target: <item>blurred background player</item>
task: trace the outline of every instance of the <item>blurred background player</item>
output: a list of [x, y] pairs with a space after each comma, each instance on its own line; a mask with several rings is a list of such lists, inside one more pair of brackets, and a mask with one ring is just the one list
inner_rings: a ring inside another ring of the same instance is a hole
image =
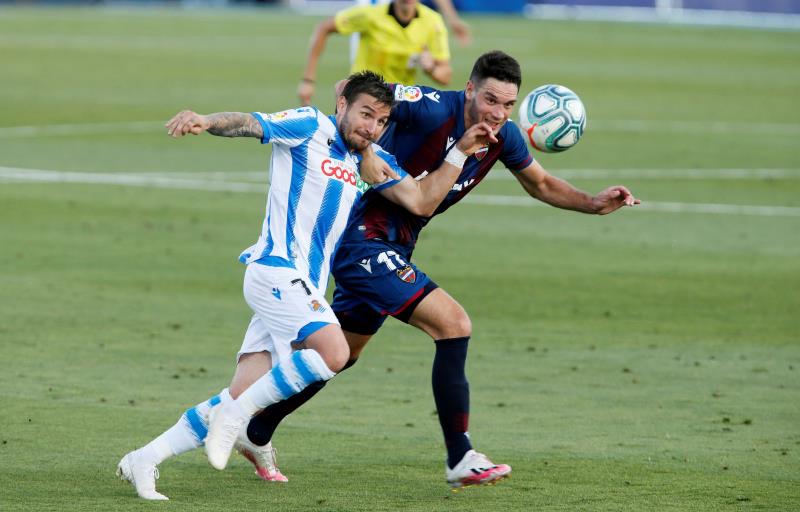
[[[432, 372], [433, 393], [447, 451], [446, 480], [453, 487], [491, 483], [508, 475], [512, 469], [506, 464], [493, 464], [486, 456], [474, 450], [468, 433], [469, 411], [469, 387], [465, 372], [468, 342], [472, 333], [470, 318], [461, 305], [410, 261], [419, 232], [434, 216], [444, 212], [476, 187], [499, 160], [509, 169], [529, 195], [552, 206], [593, 214], [605, 215], [623, 206], [632, 206], [639, 203], [625, 186], [612, 186], [592, 196], [551, 175], [533, 159], [519, 129], [509, 118], [516, 103], [522, 73], [517, 61], [503, 52], [495, 51], [480, 56], [475, 63], [465, 89], [461, 91], [442, 91], [426, 87], [406, 87], [395, 84], [395, 97], [400, 99], [393, 109], [389, 125], [380, 140], [381, 146], [394, 153], [403, 168], [422, 183], [432, 176], [453, 143], [469, 128], [479, 123], [488, 123], [498, 138], [468, 159], [453, 188], [431, 215], [420, 216], [398, 208], [369, 191], [354, 208], [332, 268], [336, 284], [333, 306], [350, 346], [350, 359], [345, 369], [355, 363], [362, 350], [389, 315], [425, 331], [436, 342]], [[324, 384], [319, 381], [289, 400], [268, 408], [251, 422], [248, 428], [249, 439], [258, 445], [266, 444], [282, 418], [322, 388]]]
[[329, 35], [335, 33], [344, 35], [358, 33], [360, 38], [350, 72], [369, 70], [382, 74], [388, 82], [409, 84], [416, 83], [416, 69], [420, 68], [437, 83], [447, 85], [451, 78], [450, 54], [445, 25], [441, 15], [416, 0], [395, 0], [388, 4], [356, 6], [340, 11], [334, 16], [319, 23], [312, 34], [307, 62], [297, 93], [302, 105], [311, 104], [317, 73], [317, 63], [326, 46]]
[[[325, 116], [312, 106], [270, 114], [227, 112], [204, 116], [183, 110], [167, 123], [169, 134], [175, 137], [205, 132], [225, 137], [255, 137], [273, 145], [266, 218], [258, 242], [243, 252], [239, 260], [247, 264], [243, 287], [245, 299], [254, 312], [237, 358], [237, 368], [229, 388], [184, 412], [176, 424], [143, 447], [126, 454], [118, 464], [117, 475], [133, 484], [140, 497], [152, 500], [169, 499], [156, 491], [157, 467], [163, 460], [206, 444], [213, 467], [223, 469], [234, 446], [256, 466], [259, 476], [267, 480], [286, 481], [275, 465], [272, 446], [255, 446], [228, 426], [246, 421], [256, 410], [296, 393], [315, 381], [331, 379], [349, 360], [349, 348], [332, 309], [324, 297], [333, 249], [337, 246], [352, 208], [367, 187], [358, 176], [364, 150], [370, 158], [385, 161], [391, 170], [376, 166], [380, 193], [420, 214], [432, 212], [452, 186], [467, 156], [494, 138], [488, 125], [475, 126], [451, 151], [435, 179], [423, 184], [407, 176], [397, 165], [393, 157], [371, 144], [386, 126], [394, 93], [378, 74], [367, 72], [352, 75], [337, 103], [337, 116]], [[208, 418], [214, 408], [220, 409], [213, 422]]]
[[[426, 5], [434, 7], [442, 16], [461, 46], [466, 46], [470, 44], [472, 39], [471, 30], [468, 24], [461, 19], [452, 1], [450, 0], [434, 0], [420, 2]], [[358, 33], [353, 33], [350, 39], [350, 56], [351, 64], [354, 62], [360, 38]], [[357, 0], [355, 4], [360, 6], [369, 5], [387, 4], [392, 0]]]

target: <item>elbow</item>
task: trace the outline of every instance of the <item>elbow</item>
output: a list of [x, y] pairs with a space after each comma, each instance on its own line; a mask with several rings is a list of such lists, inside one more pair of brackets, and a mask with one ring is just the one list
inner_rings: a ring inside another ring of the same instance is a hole
[[452, 77], [452, 68], [448, 65], [441, 65], [437, 70], [436, 77], [432, 77], [439, 83], [446, 86], [450, 84]]
[[412, 206], [410, 212], [418, 216], [427, 218], [433, 216], [437, 207], [434, 205], [427, 205], [419, 203]]

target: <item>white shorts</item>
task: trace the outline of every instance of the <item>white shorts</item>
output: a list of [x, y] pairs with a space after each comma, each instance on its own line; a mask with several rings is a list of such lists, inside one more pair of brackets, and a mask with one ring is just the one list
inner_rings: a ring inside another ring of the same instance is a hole
[[293, 349], [292, 344], [301, 342], [314, 332], [329, 324], [340, 325], [330, 306], [320, 291], [309, 282], [309, 278], [298, 271], [290, 268], [266, 266], [259, 263], [252, 263], [247, 266], [243, 287], [245, 300], [254, 312], [237, 357], [237, 362], [243, 354], [269, 351], [274, 362], [281, 361], [290, 356]]

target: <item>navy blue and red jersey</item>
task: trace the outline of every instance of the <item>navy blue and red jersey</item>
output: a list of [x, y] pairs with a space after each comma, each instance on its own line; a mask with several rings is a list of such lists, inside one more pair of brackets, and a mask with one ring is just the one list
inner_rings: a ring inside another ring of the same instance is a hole
[[[387, 127], [378, 144], [395, 156], [402, 169], [417, 179], [439, 168], [449, 150], [465, 133], [464, 120], [465, 95], [463, 91], [442, 91], [428, 87], [393, 85], [396, 101]], [[354, 206], [341, 243], [349, 243], [375, 238], [402, 245], [412, 251], [419, 233], [431, 218], [415, 215], [387, 200], [370, 188]], [[511, 120], [502, 126], [496, 136], [498, 141], [468, 158], [456, 183], [433, 214], [440, 214], [459, 201], [483, 179], [499, 159], [511, 171], [520, 171], [530, 165], [533, 159], [517, 126]]]

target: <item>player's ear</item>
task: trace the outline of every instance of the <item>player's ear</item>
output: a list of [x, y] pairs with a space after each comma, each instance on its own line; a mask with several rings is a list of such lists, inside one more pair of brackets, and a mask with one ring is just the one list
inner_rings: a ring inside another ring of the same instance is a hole
[[336, 100], [336, 112], [344, 114], [346, 110], [347, 106], [347, 100], [343, 97], [345, 96], [338, 96]]
[[466, 100], [470, 101], [473, 99], [475, 92], [475, 87], [472, 81], [470, 80], [469, 79], [465, 87], [465, 96]]

